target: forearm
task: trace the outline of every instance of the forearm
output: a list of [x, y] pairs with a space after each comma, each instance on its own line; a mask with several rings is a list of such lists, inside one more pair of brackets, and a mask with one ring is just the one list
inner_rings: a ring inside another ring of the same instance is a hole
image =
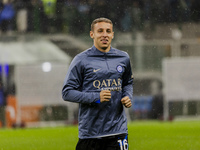
[[122, 97], [128, 96], [132, 101], [133, 97], [133, 85], [131, 84], [129, 84], [123, 87], [123, 91], [121, 92], [123, 92], [123, 96]]
[[62, 96], [63, 100], [72, 102], [81, 103], [92, 103], [100, 99], [100, 95], [99, 92], [82, 92], [77, 90], [69, 89], [68, 90], [64, 89], [62, 91]]

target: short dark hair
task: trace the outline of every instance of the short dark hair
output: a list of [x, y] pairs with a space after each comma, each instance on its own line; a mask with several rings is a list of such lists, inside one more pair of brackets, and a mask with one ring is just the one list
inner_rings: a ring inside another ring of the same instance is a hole
[[102, 18], [98, 18], [94, 20], [93, 21], [91, 25], [91, 31], [95, 30], [94, 29], [94, 25], [97, 23], [102, 22], [111, 23], [109, 24], [113, 25], [112, 21], [110, 19], [101, 17]]

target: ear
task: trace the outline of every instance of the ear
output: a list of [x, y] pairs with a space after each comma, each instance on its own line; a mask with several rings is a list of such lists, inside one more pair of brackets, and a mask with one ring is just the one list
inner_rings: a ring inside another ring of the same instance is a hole
[[93, 40], [94, 37], [94, 35], [93, 31], [90, 31], [90, 36]]
[[114, 33], [113, 31], [112, 40], [114, 37]]

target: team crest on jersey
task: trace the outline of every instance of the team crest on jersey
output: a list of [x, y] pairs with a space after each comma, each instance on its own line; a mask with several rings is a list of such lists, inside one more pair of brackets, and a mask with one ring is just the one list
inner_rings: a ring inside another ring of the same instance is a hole
[[124, 72], [123, 71], [123, 67], [120, 65], [117, 66], [117, 71], [120, 73]]

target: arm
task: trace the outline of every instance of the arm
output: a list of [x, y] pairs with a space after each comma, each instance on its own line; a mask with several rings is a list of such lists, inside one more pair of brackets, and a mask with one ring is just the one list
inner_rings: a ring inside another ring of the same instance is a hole
[[76, 56], [71, 63], [66, 76], [65, 79], [62, 91], [62, 96], [63, 100], [72, 102], [81, 103], [91, 103], [96, 101], [100, 99], [100, 95], [99, 92], [83, 92], [81, 91], [83, 79], [83, 71], [84, 65], [81, 58], [77, 56]]
[[127, 66], [124, 73], [123, 78], [123, 82], [122, 89], [123, 95], [121, 101], [124, 106], [128, 108], [132, 106], [132, 102], [131, 102], [133, 98], [133, 78], [132, 71], [130, 63], [130, 61], [128, 58], [127, 62]]

